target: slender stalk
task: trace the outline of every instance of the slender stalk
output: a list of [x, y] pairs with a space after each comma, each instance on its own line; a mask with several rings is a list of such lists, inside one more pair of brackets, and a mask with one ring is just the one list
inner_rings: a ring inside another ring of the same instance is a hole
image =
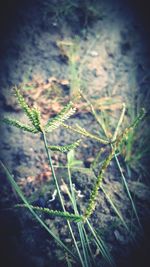
[[85, 259], [85, 264], [87, 267], [91, 266], [90, 260], [86, 244], [86, 242], [83, 230], [84, 227], [83, 222], [79, 222], [78, 225], [79, 232], [82, 246], [83, 250], [84, 257]]
[[104, 133], [106, 136], [107, 138], [108, 136], [107, 131], [105, 125], [102, 121], [97, 114], [97, 113], [94, 108], [92, 104], [88, 99], [83, 93], [80, 89], [80, 94], [82, 97], [86, 102], [89, 106], [94, 117], [97, 122], [102, 129]]
[[[124, 175], [121, 168], [120, 163], [116, 154], [116, 151], [114, 154], [115, 160], [119, 169], [125, 187], [129, 198], [131, 202], [132, 207], [139, 225], [140, 227], [141, 228], [142, 228], [134, 203], [128, 187], [125, 176]], [[110, 144], [113, 151], [114, 148], [113, 143], [116, 139], [118, 134], [119, 129], [121, 125], [125, 114], [125, 110], [126, 108], [124, 103], [123, 102], [123, 107], [118, 123], [114, 134], [112, 140], [112, 142]], [[104, 132], [107, 138], [108, 138], [107, 131], [106, 131], [104, 126], [101, 122], [97, 116], [94, 108], [88, 99], [82, 94], [83, 99], [84, 98], [91, 108], [91, 110], [95, 118], [100, 125], [101, 125]], [[127, 130], [127, 135], [130, 129], [131, 130], [132, 130], [145, 115], [145, 111], [143, 109], [137, 118], [133, 123]]]
[[[46, 137], [44, 130], [42, 132], [43, 141], [44, 141], [45, 148], [47, 155], [50, 167], [51, 167], [52, 174], [55, 184], [59, 198], [60, 202], [64, 212], [66, 212], [65, 205], [64, 207], [64, 202], [62, 197], [61, 194], [57, 180], [54, 168], [52, 162], [51, 154], [50, 153], [50, 149], [49, 151]], [[73, 232], [72, 229], [70, 222], [67, 219], [67, 223], [75, 246], [79, 257], [82, 265], [84, 267], [84, 263], [80, 252], [78, 246]]]
[[117, 155], [116, 157], [116, 153], [114, 156], [119, 170], [124, 184], [126, 190], [129, 198], [131, 202], [132, 207], [137, 220], [140, 227], [142, 230], [142, 226], [139, 219], [135, 205], [130, 192], [128, 186], [128, 185], [126, 181], [126, 179], [124, 175], [119, 161]]
[[95, 261], [92, 250], [91, 248], [89, 239], [84, 226], [83, 224], [83, 230], [86, 241], [88, 249], [89, 252], [94, 265], [95, 265]]
[[126, 107], [124, 102], [123, 105], [123, 106], [119, 121], [118, 122], [118, 123], [113, 136], [112, 141], [115, 141], [118, 134], [119, 129], [123, 121], [123, 120], [125, 113]]
[[62, 123], [62, 126], [65, 128], [80, 134], [87, 137], [94, 139], [99, 142], [103, 144], [109, 144], [110, 142], [101, 138], [98, 136], [94, 135], [90, 133], [86, 130], [83, 129], [78, 126], [78, 128], [73, 128], [73, 127], [68, 125], [64, 123]]
[[76, 214], [80, 214], [78, 212], [76, 201], [73, 187], [71, 175], [70, 167], [68, 164], [67, 169], [68, 167], [68, 172], [69, 184], [71, 192], [72, 200], [74, 211]]
[[111, 257], [108, 250], [103, 241], [100, 237], [100, 236], [98, 237], [96, 233], [88, 219], [86, 221], [89, 228], [91, 232], [94, 237], [94, 240], [97, 246], [100, 250], [103, 256], [107, 261], [110, 265], [111, 266], [115, 266], [115, 265], [112, 258]]
[[[96, 167], [96, 165], [100, 162], [98, 162], [101, 155], [105, 150], [104, 148], [101, 148], [97, 154], [93, 162], [90, 167], [93, 171]], [[101, 164], [103, 163], [102, 161]]]
[[42, 135], [43, 139], [45, 148], [47, 155], [49, 163], [52, 173], [52, 174], [55, 184], [59, 198], [59, 199], [61, 203], [61, 205], [64, 211], [65, 211], [65, 209], [63, 201], [59, 187], [55, 172], [52, 162], [51, 154], [50, 153], [50, 149], [49, 151], [48, 146], [46, 136], [44, 131], [43, 130]]
[[15, 190], [19, 196], [20, 198], [25, 204], [28, 208], [31, 213], [41, 225], [54, 239], [59, 245], [60, 246], [66, 251], [74, 258], [76, 259], [75, 255], [71, 252], [61, 240], [53, 233], [43, 221], [33, 209], [27, 200], [19, 187], [15, 181], [13, 177], [3, 163], [0, 160], [0, 163], [5, 172], [8, 179], [12, 186]]
[[[130, 192], [128, 186], [127, 181], [126, 183], [126, 179], [123, 173], [120, 163], [116, 154], [115, 152], [114, 157], [116, 162], [122, 178], [123, 182], [129, 198], [131, 202], [132, 207], [134, 212], [139, 225], [141, 229], [142, 229], [142, 228], [137, 212], [135, 205]], [[118, 123], [112, 140], [114, 141], [116, 138], [118, 134], [118, 131], [122, 123], [125, 113], [125, 104], [123, 104], [123, 107], [121, 115]], [[133, 124], [129, 127], [129, 130], [132, 130], [135, 126], [136, 128], [136, 126], [140, 119], [141, 120], [144, 115], [144, 110], [143, 112], [143, 116], [141, 112], [141, 117], [139, 114], [139, 118], [137, 118]], [[113, 150], [113, 146], [111, 143], [111, 147]]]
[[117, 208], [116, 207], [109, 195], [107, 194], [102, 185], [101, 184], [101, 188], [103, 192], [105, 195], [105, 196], [109, 202], [116, 213], [122, 223], [127, 230], [129, 233], [130, 231], [127, 224], [126, 223], [123, 218], [121, 214]]
[[[76, 200], [73, 187], [72, 181], [70, 167], [68, 163], [68, 174], [69, 182], [71, 193], [71, 198], [73, 206], [73, 207], [75, 214], [79, 215], [79, 213], [77, 207]], [[85, 260], [85, 266], [88, 267], [89, 265], [88, 266], [87, 255], [88, 255], [85, 247], [85, 241], [82, 228], [82, 223], [77, 223], [79, 233], [82, 246], [84, 258]]]

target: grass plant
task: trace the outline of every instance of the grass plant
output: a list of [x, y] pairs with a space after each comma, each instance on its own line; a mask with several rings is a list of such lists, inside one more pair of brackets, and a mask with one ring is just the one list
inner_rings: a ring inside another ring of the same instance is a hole
[[[139, 226], [142, 230], [142, 228], [138, 215], [135, 205], [130, 192], [125, 176], [122, 170], [121, 165], [116, 152], [118, 149], [118, 152], [123, 142], [124, 143], [126, 139], [128, 143], [128, 139], [129, 137], [130, 140], [131, 133], [133, 136], [134, 129], [138, 124], [140, 120], [142, 120], [145, 115], [144, 108], [141, 112], [141, 114], [134, 119], [134, 123], [132, 123], [130, 127], [125, 129], [124, 135], [125, 135], [122, 139], [122, 142], [120, 142], [116, 150], [114, 147], [113, 141], [114, 143], [117, 137], [118, 133], [118, 132], [123, 120], [125, 112], [125, 105], [123, 102], [123, 106], [120, 118], [117, 125], [114, 133], [112, 139], [112, 143], [110, 144], [113, 152], [114, 149], [114, 155], [112, 155], [112, 159], [114, 157], [122, 179], [124, 186], [131, 203], [133, 210], [134, 213], [138, 223]], [[90, 106], [91, 108], [91, 110], [95, 118], [105, 134], [107, 138], [110, 136], [107, 131], [106, 128], [104, 120], [100, 119], [97, 114], [93, 106], [86, 97], [85, 97], [82, 92], [82, 96]], [[127, 134], [128, 138], [125, 138], [124, 138], [126, 135]], [[119, 211], [117, 211], [118, 216], [119, 215]], [[100, 150], [99, 154], [101, 152]], [[107, 195], [106, 197], [108, 198]], [[124, 224], [125, 226], [125, 221]]]
[[[55, 118], [51, 119], [45, 124], [42, 121], [40, 112], [37, 108], [29, 106], [18, 88], [15, 86], [15, 93], [19, 104], [30, 121], [30, 124], [23, 124], [19, 121], [9, 118], [3, 118], [2, 122], [18, 128], [24, 131], [34, 134], [40, 134], [42, 138], [47, 158], [52, 174], [60, 204], [62, 209], [60, 210], [52, 210], [47, 208], [43, 208], [30, 204], [27, 199], [23, 194], [16, 182], [14, 178], [10, 173], [5, 165], [1, 161], [1, 165], [7, 177], [13, 188], [16, 191], [20, 198], [22, 203], [15, 205], [19, 208], [27, 208], [38, 221], [45, 229], [66, 252], [66, 259], [68, 266], [72, 263], [68, 259], [70, 257], [79, 264], [84, 267], [94, 266], [96, 260], [93, 258], [92, 243], [98, 248], [108, 265], [114, 266], [115, 264], [105, 243], [93, 227], [90, 221], [92, 215], [95, 211], [98, 193], [100, 188], [106, 171], [112, 159], [115, 157], [117, 163], [117, 153], [118, 149], [123, 140], [128, 138], [129, 133], [134, 130], [139, 123], [145, 117], [145, 111], [142, 109], [141, 111], [132, 123], [120, 133], [119, 130], [121, 124], [122, 124], [125, 107], [123, 105], [123, 110], [112, 139], [106, 135], [106, 140], [96, 135], [77, 125], [75, 126], [69, 126], [63, 122], [67, 121], [76, 111], [72, 102], [66, 105], [62, 110]], [[90, 197], [85, 206], [85, 212], [81, 213], [78, 208], [78, 204], [74, 190], [72, 179], [71, 171], [74, 166], [74, 162], [77, 163], [74, 157], [74, 151], [77, 147], [82, 145], [82, 136], [96, 140], [101, 144], [109, 146], [110, 150], [109, 154], [103, 162], [95, 183], [92, 190]], [[68, 195], [74, 212], [67, 211], [60, 187], [51, 156], [52, 150], [54, 151], [67, 152], [68, 189]], [[74, 249], [72, 250], [57, 236], [51, 231], [44, 221], [37, 213], [46, 213], [51, 217], [59, 217], [62, 219], [66, 220]], [[81, 134], [81, 139], [74, 142], [74, 143], [64, 146], [54, 146], [48, 145], [47, 134], [48, 133], [52, 134], [60, 125], [73, 132]], [[109, 200], [121, 221], [124, 220], [108, 196]], [[76, 231], [74, 231], [73, 223], [76, 225]], [[89, 241], [89, 232], [92, 237]], [[96, 114], [93, 108], [94, 115], [96, 118]], [[124, 223], [125, 227], [127, 228], [125, 221]]]
[[[145, 166], [143, 168], [144, 159], [148, 158], [150, 154], [150, 147], [148, 144], [149, 134], [148, 121], [148, 117], [147, 120], [143, 121], [138, 129], [138, 131], [131, 131], [128, 137], [128, 139], [123, 142], [120, 146], [119, 151], [123, 157], [128, 171], [128, 175], [131, 176], [132, 170], [136, 172], [136, 173], [141, 172], [146, 175], [147, 175]], [[128, 118], [129, 123], [135, 119], [137, 115], [138, 111], [136, 110], [133, 111], [134, 108], [132, 104], [128, 109]], [[142, 131], [145, 127], [146, 131]]]

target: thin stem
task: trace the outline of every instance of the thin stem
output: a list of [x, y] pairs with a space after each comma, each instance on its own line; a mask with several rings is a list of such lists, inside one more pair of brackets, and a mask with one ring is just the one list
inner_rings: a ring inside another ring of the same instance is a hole
[[83, 224], [83, 230], [86, 241], [88, 249], [92, 259], [94, 265], [95, 265], [95, 261], [92, 250], [91, 248], [89, 239], [84, 226]]
[[72, 200], [74, 211], [77, 215], [78, 213], [79, 215], [76, 202], [75, 197], [73, 186], [71, 176], [70, 166], [69, 165], [67, 166], [68, 170], [68, 174], [69, 182], [71, 193], [72, 199], [71, 197]]
[[110, 142], [99, 137], [88, 132], [88, 131], [78, 127], [79, 128], [74, 128], [71, 126], [67, 125], [64, 123], [62, 123], [62, 126], [65, 127], [65, 128], [80, 134], [87, 137], [94, 139], [99, 142], [103, 144], [109, 144]]
[[[134, 203], [128, 187], [125, 177], [123, 173], [117, 156], [115, 151], [114, 155], [115, 159], [115, 160], [119, 169], [124, 184], [129, 198], [136, 217], [140, 228], [142, 228]], [[119, 129], [121, 125], [125, 114], [125, 110], [126, 108], [124, 103], [123, 102], [123, 107], [118, 123], [114, 134], [112, 140], [111, 147], [113, 151], [114, 147], [112, 143], [115, 141], [118, 134]], [[108, 138], [107, 132], [105, 131], [105, 127], [103, 127], [103, 126], [96, 115], [95, 111], [92, 105], [89, 100], [82, 95], [86, 101], [90, 106], [93, 114], [95, 117], [98, 123], [101, 125], [106, 136]], [[128, 131], [134, 128], [138, 123], [145, 115], [145, 113], [143, 109], [133, 124], [127, 129], [127, 134], [128, 132]]]
[[52, 173], [52, 174], [55, 184], [59, 198], [59, 199], [61, 203], [61, 205], [64, 211], [65, 211], [65, 209], [63, 201], [59, 187], [55, 172], [52, 162], [51, 154], [50, 153], [50, 149], [49, 151], [48, 146], [46, 136], [44, 131], [43, 130], [42, 135], [43, 139], [45, 147], [45, 148], [47, 155], [49, 163]]
[[80, 89], [80, 94], [82, 97], [86, 102], [89, 106], [94, 117], [97, 122], [102, 129], [105, 135], [108, 137], [107, 135], [107, 131], [105, 127], [104, 123], [102, 123], [102, 121], [98, 116], [92, 104], [88, 99], [83, 93]]
[[[46, 132], [42, 131], [42, 135], [45, 147], [45, 148], [47, 155], [50, 167], [51, 167], [52, 175], [55, 183], [59, 198], [60, 202], [64, 212], [66, 212], [65, 206], [64, 205], [63, 199], [61, 195], [61, 194], [57, 180], [54, 168], [52, 162], [51, 154], [50, 153], [50, 149], [49, 151], [48, 146], [45, 133]], [[82, 265], [84, 267], [84, 263], [82, 259], [82, 257], [77, 244], [74, 234], [72, 230], [72, 228], [70, 223], [67, 219], [67, 223], [75, 246], [79, 257]]]
[[131, 202], [132, 207], [134, 211], [136, 218], [141, 229], [142, 229], [142, 226], [139, 219], [135, 205], [130, 192], [128, 186], [128, 185], [126, 181], [126, 179], [124, 175], [119, 161], [117, 155], [116, 157], [116, 153], [114, 156], [119, 170], [124, 184], [126, 190], [129, 198]]
[[123, 108], [121, 113], [120, 118], [119, 120], [116, 128], [113, 136], [112, 141], [115, 141], [118, 134], [119, 129], [123, 121], [123, 120], [125, 113], [126, 107], [124, 102], [123, 104]]
[[109, 195], [107, 194], [102, 185], [101, 184], [101, 188], [103, 192], [105, 195], [105, 196], [109, 202], [116, 213], [120, 220], [123, 224], [125, 228], [126, 228], [129, 233], [130, 231], [127, 224], [126, 223], [123, 218], [121, 214], [117, 208], [116, 207]]
[[41, 226], [45, 228], [45, 229], [55, 240], [59, 245], [60, 246], [66, 251], [74, 258], [76, 259], [75, 255], [71, 252], [61, 240], [52, 232], [39, 216], [33, 209], [29, 203], [19, 187], [15, 181], [13, 177], [3, 163], [0, 160], [0, 163], [6, 174], [8, 179], [12, 186], [15, 190], [21, 199], [25, 204], [28, 208], [31, 213], [41, 225]]
[[[123, 182], [129, 198], [131, 202], [132, 207], [134, 212], [139, 225], [142, 230], [142, 227], [137, 213], [136, 208], [134, 204], [134, 202], [131, 195], [127, 184], [126, 179], [123, 173], [120, 163], [116, 154], [116, 153], [114, 154], [115, 160], [116, 162], [122, 178]], [[125, 104], [123, 104], [123, 107], [121, 115], [114, 134], [112, 141], [116, 140], [117, 134], [118, 136], [118, 131], [122, 123], [125, 113]], [[136, 123], [137, 119], [134, 124], [133, 122], [133, 125], [135, 124], [136, 126], [137, 121]], [[113, 150], [113, 146], [111, 143], [111, 147]], [[133, 127], [133, 126], [130, 126], [130, 128]]]
[[100, 250], [103, 256], [111, 266], [114, 266], [114, 263], [110, 255], [109, 256], [109, 251], [108, 251], [106, 246], [105, 245], [103, 241], [100, 237], [100, 235], [98, 238], [97, 234], [90, 223], [88, 219], [86, 221], [89, 228], [91, 232], [95, 239], [95, 242], [97, 246]]
[[[71, 193], [71, 199], [73, 206], [73, 207], [75, 214], [79, 215], [78, 208], [77, 210], [77, 205], [75, 196], [72, 182], [71, 173], [69, 163], [68, 165], [68, 175], [70, 187]], [[85, 241], [83, 233], [82, 225], [83, 224], [79, 223], [77, 224], [79, 233], [82, 246], [84, 258], [85, 260], [85, 266], [89, 267], [88, 266], [90, 265], [88, 265], [87, 256], [88, 255], [85, 247]]]

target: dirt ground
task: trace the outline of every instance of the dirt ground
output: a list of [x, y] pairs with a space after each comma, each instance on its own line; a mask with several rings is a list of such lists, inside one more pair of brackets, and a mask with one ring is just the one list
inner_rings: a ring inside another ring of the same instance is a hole
[[[70, 13], [64, 16], [64, 10], [63, 1], [60, 9], [56, 8], [59, 1], [38, 0], [25, 3], [16, 10], [13, 26], [8, 31], [8, 35], [4, 34], [1, 46], [0, 81], [1, 115], [14, 117], [23, 122], [27, 120], [25, 116], [17, 104], [11, 87], [15, 85], [22, 87], [22, 91], [27, 100], [31, 105], [36, 102], [42, 113], [43, 122], [55, 116], [69, 100], [76, 97], [78, 84], [71, 88], [72, 67], [70, 63], [70, 52], [73, 46], [74, 52], [72, 62], [76, 64], [81, 78], [84, 95], [90, 100], [99, 112], [105, 112], [112, 120], [108, 124], [113, 132], [121, 111], [122, 103], [126, 103], [128, 109], [138, 109], [143, 106], [147, 107], [149, 102], [149, 56], [147, 32], [141, 19], [135, 9], [130, 5], [120, 1], [99, 1], [94, 10], [87, 9], [84, 14], [83, 9], [76, 9], [76, 13]], [[116, 262], [116, 266], [147, 266], [146, 261], [148, 257], [148, 238], [149, 234], [148, 225], [150, 217], [149, 208], [150, 199], [148, 175], [135, 169], [129, 171], [122, 155], [118, 156], [122, 165], [122, 170], [126, 177], [130, 192], [135, 202], [140, 220], [143, 227], [143, 232], [138, 229], [136, 218], [133, 217], [131, 203], [122, 182], [119, 171], [113, 159], [106, 173], [102, 186], [118, 208], [127, 224], [132, 227], [132, 233], [136, 241], [135, 245], [130, 236], [119, 220], [103, 191], [100, 190], [95, 212], [91, 219], [94, 226], [101, 234]], [[1, 173], [1, 220], [2, 224], [1, 231], [1, 261], [4, 260], [3, 267], [12, 265], [18, 267], [24, 266], [33, 267], [66, 266], [63, 259], [63, 253], [56, 245], [48, 234], [38, 225], [27, 211], [8, 209], [18, 202], [18, 198], [6, 181], [5, 175]], [[52, 208], [59, 208], [57, 197], [53, 202], [49, 202], [55, 190], [42, 141], [39, 135], [23, 132], [19, 129], [1, 124], [1, 159], [9, 169], [29, 200], [34, 204]], [[68, 121], [69, 125], [78, 124], [92, 133], [99, 134], [101, 130], [90, 110], [82, 99], [76, 100], [77, 112]], [[82, 191], [78, 196], [78, 200], [81, 211], [85, 209], [85, 204], [89, 197], [96, 177], [89, 172], [73, 170], [72, 176], [77, 192]], [[81, 168], [89, 168], [101, 147], [98, 142], [84, 137], [82, 145], [76, 150], [76, 158], [82, 162]], [[69, 144], [81, 136], [72, 133], [61, 127], [48, 137], [49, 143], [53, 145], [60, 145]], [[45, 215], [46, 223], [69, 244], [70, 240], [63, 221], [51, 220]], [[66, 164], [66, 155], [59, 152], [51, 155], [55, 165]], [[66, 171], [62, 169], [56, 169], [57, 174], [60, 178], [60, 186], [66, 199], [66, 193], [63, 186], [66, 181]], [[107, 266], [100, 257], [96, 266]], [[125, 117], [125, 126], [127, 126], [129, 111]], [[101, 167], [100, 162], [95, 172], [96, 175]], [[99, 162], [104, 159], [104, 155], [100, 155]], [[147, 157], [144, 164], [148, 163]]]

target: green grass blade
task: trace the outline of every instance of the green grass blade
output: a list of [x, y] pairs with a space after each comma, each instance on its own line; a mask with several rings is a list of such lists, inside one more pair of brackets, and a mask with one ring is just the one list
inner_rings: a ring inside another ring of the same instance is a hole
[[133, 200], [131, 194], [129, 190], [128, 185], [126, 181], [126, 179], [124, 175], [119, 161], [117, 156], [116, 155], [115, 153], [115, 158], [118, 168], [120, 172], [121, 176], [122, 179], [126, 190], [132, 206], [134, 212], [139, 225], [142, 230], [142, 224], [141, 226], [140, 220], [138, 216], [138, 214]]
[[90, 223], [89, 220], [86, 220], [88, 226], [94, 238], [94, 241], [97, 246], [99, 249], [103, 257], [108, 263], [111, 266], [115, 266], [114, 262], [105, 244], [104, 243], [104, 242], [97, 234]]
[[120, 212], [113, 202], [109, 195], [107, 194], [102, 185], [101, 184], [101, 188], [103, 192], [105, 195], [105, 196], [114, 210], [117, 215], [124, 226], [127, 230], [129, 232], [130, 232], [129, 228], [122, 216]]
[[[78, 215], [79, 214], [78, 210], [75, 196], [74, 191], [73, 185], [72, 182], [71, 172], [70, 168], [72, 164], [72, 160], [74, 159], [74, 151], [72, 151], [72, 154], [70, 151], [67, 156], [68, 164], [68, 174], [70, 189], [71, 193], [71, 197], [70, 199], [73, 205], [74, 212]], [[78, 228], [79, 234], [82, 247], [84, 257], [85, 267], [89, 267], [90, 266], [90, 262], [87, 251], [86, 246], [86, 244], [84, 236], [82, 226], [84, 225], [81, 223], [79, 223], [77, 224]]]
[[[59, 186], [55, 172], [54, 167], [52, 161], [50, 150], [49, 151], [46, 137], [45, 132], [42, 132], [42, 136], [46, 152], [48, 159], [48, 160], [52, 173], [55, 184], [59, 198], [63, 211], [66, 212], [66, 210], [64, 204], [63, 198], [62, 198]], [[84, 263], [82, 257], [82, 256], [78, 247], [78, 245], [76, 241], [76, 239], [73, 232], [70, 222], [67, 220], [68, 227], [70, 232], [76, 249], [80, 260], [83, 267], [84, 267]]]
[[120, 117], [120, 118], [117, 125], [113, 136], [112, 141], [115, 141], [118, 134], [119, 129], [123, 121], [123, 120], [125, 113], [126, 107], [124, 102], [123, 105], [122, 111]]
[[87, 250], [88, 250], [91, 263], [92, 266], [94, 264], [95, 267], [95, 261], [92, 250], [90, 245], [90, 241], [87, 233], [86, 232], [84, 225], [84, 223], [82, 226], [85, 238], [87, 246]]
[[85, 259], [85, 263], [87, 267], [92, 266], [91, 263], [91, 261], [88, 249], [89, 248], [87, 242], [87, 240], [85, 236], [86, 232], [84, 232], [84, 224], [81, 222], [79, 222], [78, 225], [79, 232], [82, 246], [83, 250], [84, 257]]
[[74, 258], [76, 259], [75, 255], [72, 253], [70, 249], [68, 249], [66, 245], [52, 232], [40, 217], [34, 212], [33, 208], [32, 208], [27, 200], [19, 187], [15, 181], [13, 177], [10, 173], [9, 171], [4, 164], [0, 161], [0, 163], [3, 169], [6, 174], [8, 180], [12, 186], [15, 191], [16, 191], [20, 198], [23, 202], [28, 208], [29, 210], [36, 219], [40, 224], [55, 240], [59, 245], [60, 246]]

